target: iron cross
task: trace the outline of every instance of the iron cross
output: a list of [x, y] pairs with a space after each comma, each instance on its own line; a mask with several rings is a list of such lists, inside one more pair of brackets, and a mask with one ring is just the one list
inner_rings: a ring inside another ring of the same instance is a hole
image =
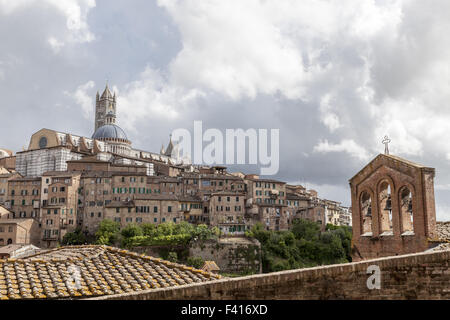
[[382, 141], [382, 142], [385, 146], [385, 154], [388, 155], [389, 155], [389, 150], [388, 146], [391, 141], [387, 135], [386, 135]]

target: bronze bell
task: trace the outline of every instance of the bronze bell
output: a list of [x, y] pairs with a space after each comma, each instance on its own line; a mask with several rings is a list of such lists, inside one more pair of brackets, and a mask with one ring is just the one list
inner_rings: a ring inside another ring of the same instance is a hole
[[389, 195], [387, 201], [386, 200], [386, 205], [384, 209], [385, 210], [392, 210], [391, 197], [391, 195]]
[[366, 217], [371, 217], [371, 206], [369, 206], [367, 210]]

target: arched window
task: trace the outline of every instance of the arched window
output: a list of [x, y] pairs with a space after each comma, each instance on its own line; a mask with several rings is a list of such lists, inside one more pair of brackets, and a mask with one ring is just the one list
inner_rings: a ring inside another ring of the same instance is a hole
[[364, 236], [368, 236], [372, 235], [372, 200], [370, 195], [368, 192], [364, 191], [361, 195], [360, 200], [360, 208], [361, 212], [360, 213], [362, 217], [362, 235]]
[[379, 203], [380, 219], [381, 231], [382, 235], [393, 235], [392, 214], [392, 206], [391, 187], [388, 181], [384, 181], [380, 184], [378, 198], [379, 196]]
[[10, 237], [7, 241], [7, 245], [12, 244], [12, 240]]
[[413, 199], [412, 194], [408, 187], [404, 186], [399, 192], [400, 204], [401, 229], [402, 235], [414, 234], [413, 219]]

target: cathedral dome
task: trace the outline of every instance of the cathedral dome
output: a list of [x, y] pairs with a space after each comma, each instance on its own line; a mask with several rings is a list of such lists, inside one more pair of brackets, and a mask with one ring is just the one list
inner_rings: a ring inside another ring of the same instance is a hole
[[118, 126], [114, 124], [107, 124], [102, 126], [96, 130], [92, 137], [94, 139], [102, 140], [103, 139], [120, 139], [129, 141], [124, 131]]

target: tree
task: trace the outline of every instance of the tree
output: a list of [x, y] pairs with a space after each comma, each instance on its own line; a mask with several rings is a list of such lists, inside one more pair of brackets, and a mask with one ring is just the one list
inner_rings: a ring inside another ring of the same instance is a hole
[[178, 256], [176, 252], [169, 252], [168, 255], [167, 260], [175, 263], [178, 261]]
[[351, 228], [347, 227], [328, 226], [326, 232], [321, 232], [318, 224], [314, 222], [301, 219], [297, 219], [294, 223], [291, 231], [269, 231], [265, 230], [263, 225], [259, 224], [255, 225], [246, 235], [258, 239], [261, 245], [263, 272], [271, 272], [304, 267], [310, 267], [324, 264], [341, 263], [351, 261], [350, 253], [351, 243]]
[[62, 240], [62, 245], [81, 245], [86, 243], [87, 241], [86, 237], [85, 236], [82, 232], [81, 228], [77, 228], [74, 232], [70, 232], [65, 234]]
[[141, 236], [143, 235], [143, 231], [141, 227], [139, 225], [131, 223], [121, 230], [121, 235], [126, 239], [137, 236]]
[[154, 224], [150, 223], [143, 223], [145, 224], [141, 224], [141, 228], [144, 236], [154, 236], [156, 232], [156, 226]]
[[202, 268], [204, 264], [204, 260], [200, 257], [189, 257], [187, 260], [187, 265], [191, 266], [197, 269], [198, 269]]
[[302, 238], [308, 240], [318, 240], [320, 232], [320, 226], [315, 222], [303, 219], [297, 219], [293, 221], [292, 231], [293, 233], [297, 239], [301, 239]]
[[96, 235], [96, 242], [99, 244], [107, 245], [111, 245], [116, 243], [121, 240], [120, 239], [120, 224], [109, 219], [106, 219], [102, 220], [99, 226], [95, 235]]

